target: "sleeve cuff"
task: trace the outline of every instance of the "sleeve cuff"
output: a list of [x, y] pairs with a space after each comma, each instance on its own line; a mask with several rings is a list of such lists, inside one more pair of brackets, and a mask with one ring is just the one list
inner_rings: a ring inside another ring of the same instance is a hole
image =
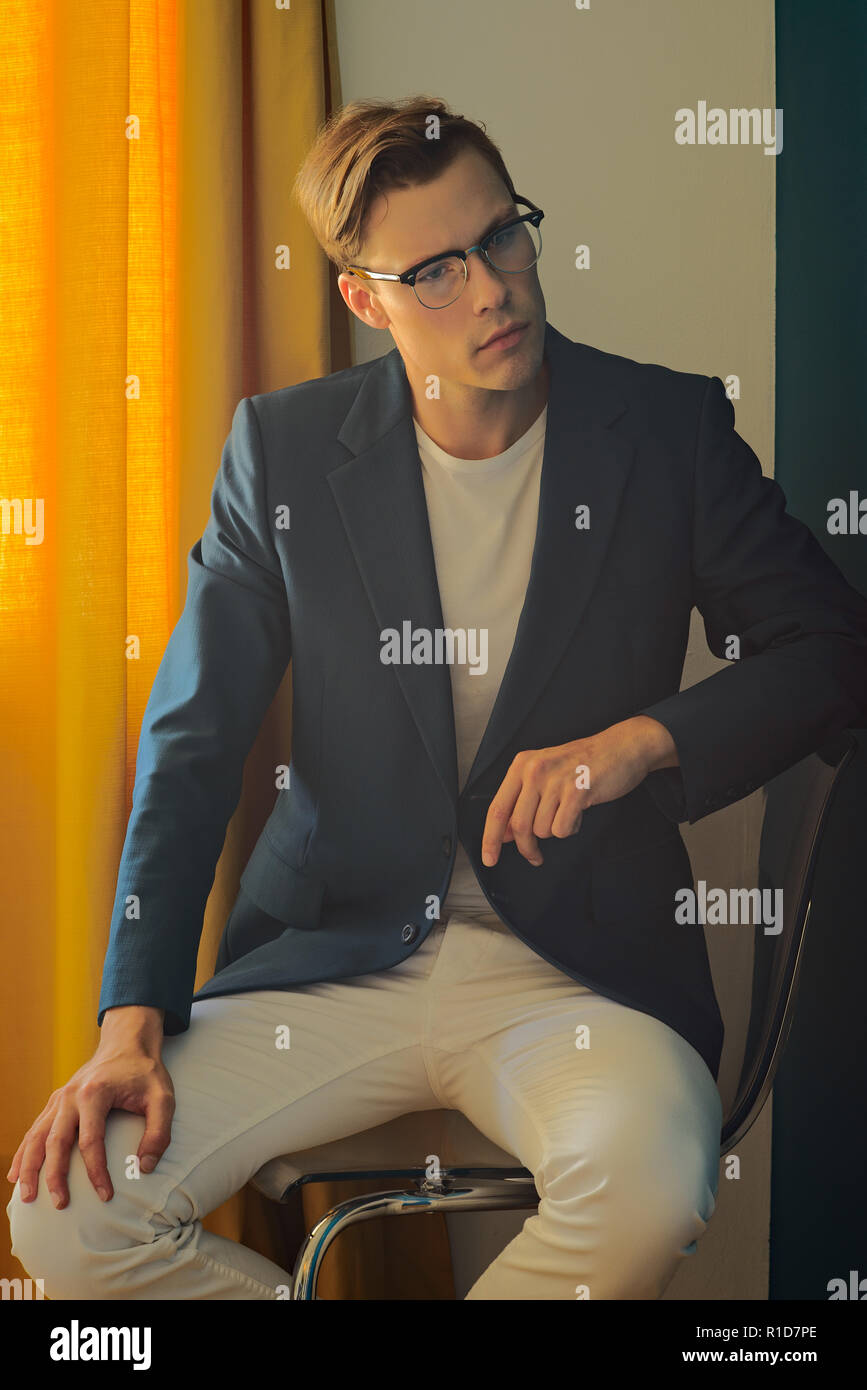
[[683, 780], [679, 767], [659, 769], [648, 774], [643, 784], [658, 806], [668, 819], [676, 823], [685, 822], [688, 817]]

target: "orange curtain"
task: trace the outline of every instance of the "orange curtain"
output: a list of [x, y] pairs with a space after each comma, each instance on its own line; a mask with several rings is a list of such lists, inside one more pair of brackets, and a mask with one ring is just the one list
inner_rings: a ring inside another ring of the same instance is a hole
[[[0, 190], [0, 521], [0, 728], [5, 786], [0, 805], [0, 865], [5, 933], [2, 992], [3, 1177], [19, 1142], [47, 1099], [93, 1053], [102, 965], [131, 795], [141, 717], [154, 676], [184, 599], [187, 552], [204, 528], [220, 454], [238, 399], [332, 372], [350, 363], [347, 315], [327, 261], [290, 196], [291, 181], [321, 121], [340, 100], [331, 0], [206, 0], [5, 0], [0, 10]], [[444, 1222], [366, 1222], [329, 1251], [323, 1298], [449, 1297], [453, 1295]], [[244, 861], [268, 812], [254, 769], [273, 765], [277, 734], [291, 715], [287, 676], [250, 755], [242, 800], [230, 826], [205, 916], [196, 985], [208, 978]], [[328, 1206], [362, 1188], [344, 1184], [306, 1188], [303, 1201], [278, 1209], [247, 1188], [206, 1218], [206, 1225], [290, 1266], [304, 1229]], [[0, 1275], [22, 1275], [5, 1228], [0, 1246]], [[290, 247], [289, 269], [277, 268], [279, 246]]]

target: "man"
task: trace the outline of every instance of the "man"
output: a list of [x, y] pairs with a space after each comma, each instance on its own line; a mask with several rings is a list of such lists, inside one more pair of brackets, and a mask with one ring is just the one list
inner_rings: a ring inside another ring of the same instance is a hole
[[[327, 1142], [414, 1110], [454, 1107], [534, 1173], [540, 1207], [471, 1289], [470, 1299], [656, 1299], [708, 1224], [717, 1194], [721, 1105], [716, 1085], [723, 1032], [701, 929], [675, 922], [675, 892], [692, 881], [678, 821], [697, 821], [800, 759], [867, 706], [867, 603], [848, 586], [737, 434], [721, 381], [637, 363], [570, 342], [548, 324], [536, 267], [542, 211], [519, 198], [498, 152], [481, 130], [425, 96], [393, 106], [353, 103], [323, 131], [298, 180], [299, 197], [353, 313], [392, 336], [396, 348], [380, 360], [239, 403], [221, 463], [207, 529], [190, 554], [189, 594], [148, 700], [100, 1002], [101, 1043], [94, 1057], [48, 1104], [18, 1149], [9, 1175], [33, 1190], [9, 1201], [15, 1253], [56, 1298], [276, 1298], [290, 1276], [262, 1256], [202, 1230], [201, 1219], [276, 1154]], [[293, 756], [225, 929], [214, 977], [191, 999], [203, 910], [250, 744], [291, 656], [293, 663]], [[740, 647], [729, 669], [678, 692], [693, 602], [718, 656]], [[128, 1154], [142, 1157], [143, 1176], [124, 1177]]]

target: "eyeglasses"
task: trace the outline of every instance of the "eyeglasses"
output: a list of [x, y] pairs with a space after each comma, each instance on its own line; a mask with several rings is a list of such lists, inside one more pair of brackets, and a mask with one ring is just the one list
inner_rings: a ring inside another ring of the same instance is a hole
[[362, 279], [390, 280], [410, 285], [423, 307], [441, 309], [453, 303], [461, 294], [467, 281], [467, 257], [477, 250], [495, 271], [507, 274], [519, 273], [531, 268], [541, 255], [542, 241], [539, 225], [545, 213], [528, 200], [517, 196], [512, 201], [531, 208], [531, 212], [505, 222], [484, 236], [478, 244], [464, 250], [453, 250], [425, 259], [400, 274], [386, 274], [355, 265], [346, 266], [345, 271]]

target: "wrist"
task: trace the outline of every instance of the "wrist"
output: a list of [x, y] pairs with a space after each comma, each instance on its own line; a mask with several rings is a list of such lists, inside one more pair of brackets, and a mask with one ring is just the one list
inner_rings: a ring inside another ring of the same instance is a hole
[[668, 729], [658, 721], [647, 715], [634, 716], [633, 722], [640, 730], [647, 774], [665, 768], [679, 766], [679, 757], [675, 743]]
[[154, 1006], [132, 1005], [110, 1007], [105, 1013], [100, 1032], [100, 1041], [113, 1045], [140, 1047], [147, 1050], [160, 1047], [164, 1033], [163, 1023], [165, 1010]]

